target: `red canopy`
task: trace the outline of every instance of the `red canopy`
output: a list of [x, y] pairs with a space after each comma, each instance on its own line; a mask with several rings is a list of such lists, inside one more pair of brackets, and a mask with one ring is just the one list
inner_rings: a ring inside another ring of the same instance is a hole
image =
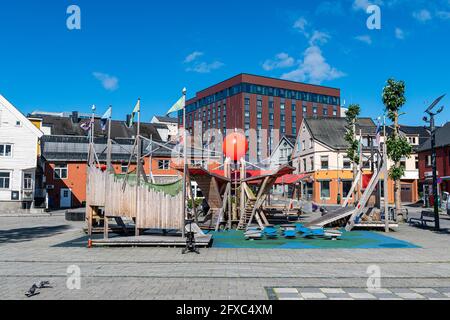
[[280, 177], [276, 180], [275, 184], [280, 185], [292, 185], [297, 183], [307, 176], [307, 174], [295, 175], [297, 174], [287, 174], [285, 175]]

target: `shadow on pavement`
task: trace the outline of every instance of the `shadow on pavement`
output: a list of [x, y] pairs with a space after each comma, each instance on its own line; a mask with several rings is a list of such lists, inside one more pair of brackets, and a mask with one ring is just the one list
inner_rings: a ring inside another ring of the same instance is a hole
[[59, 226], [44, 226], [28, 228], [23, 228], [7, 230], [0, 230], [0, 245], [4, 243], [15, 243], [28, 242], [37, 239], [45, 238], [60, 234], [71, 228], [67, 225], [61, 225]]

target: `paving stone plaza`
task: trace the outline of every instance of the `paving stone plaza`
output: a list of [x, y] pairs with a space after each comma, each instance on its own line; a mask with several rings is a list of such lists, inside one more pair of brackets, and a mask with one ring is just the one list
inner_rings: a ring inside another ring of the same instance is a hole
[[[397, 232], [389, 234], [394, 238], [412, 243], [419, 248], [397, 249], [331, 249], [309, 250], [235, 249], [210, 248], [201, 250], [201, 254], [182, 255], [179, 248], [86, 248], [86, 238], [83, 232], [84, 222], [66, 222], [62, 213], [51, 216], [22, 217], [16, 216], [0, 216], [0, 299], [27, 299], [24, 294], [34, 282], [49, 281], [52, 288], [40, 290], [40, 294], [29, 299], [148, 299], [239, 300], [364, 299], [450, 299], [450, 251], [449, 216], [442, 216], [441, 222], [443, 229], [442, 233], [401, 225]], [[375, 291], [367, 287], [373, 268], [380, 272], [380, 286]], [[79, 282], [72, 280], [79, 270]], [[410, 215], [419, 214], [418, 210]]]

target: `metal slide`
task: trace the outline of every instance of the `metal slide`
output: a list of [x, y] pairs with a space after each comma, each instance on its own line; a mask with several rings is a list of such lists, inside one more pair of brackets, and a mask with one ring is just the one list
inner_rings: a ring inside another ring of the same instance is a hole
[[323, 216], [304, 225], [307, 227], [317, 226], [318, 227], [323, 227], [327, 225], [337, 221], [348, 217], [353, 215], [353, 214], [357, 209], [353, 207], [342, 207]]

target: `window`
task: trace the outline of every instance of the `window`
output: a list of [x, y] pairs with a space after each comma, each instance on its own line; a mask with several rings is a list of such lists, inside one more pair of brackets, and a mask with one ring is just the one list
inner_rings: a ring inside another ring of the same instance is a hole
[[280, 103], [280, 108], [281, 110], [285, 110], [285, 103]]
[[250, 99], [249, 98], [245, 98], [245, 105], [248, 106], [250, 105]]
[[302, 151], [305, 151], [306, 149], [306, 143], [304, 139], [302, 142]]
[[320, 181], [320, 195], [321, 199], [330, 199], [330, 181]]
[[27, 173], [25, 175], [24, 173], [23, 188], [25, 190], [31, 190], [33, 189], [33, 185], [32, 174], [28, 173]]
[[311, 138], [309, 142], [309, 148], [312, 149], [313, 149], [313, 139]]
[[170, 168], [170, 160], [159, 160], [158, 163], [158, 169], [161, 170], [169, 170]]
[[11, 157], [12, 155], [12, 145], [10, 144], [0, 144], [0, 157]]
[[317, 107], [313, 107], [313, 114], [315, 114], [315, 116], [318, 112], [318, 111]]
[[68, 171], [67, 164], [56, 164], [54, 170], [54, 179], [67, 179], [68, 177]]
[[321, 156], [321, 169], [329, 169], [329, 157], [327, 156]]
[[8, 172], [0, 172], [0, 189], [9, 189], [10, 187], [10, 173]]
[[257, 107], [262, 107], [262, 100], [257, 100]]
[[349, 195], [353, 182], [352, 180], [345, 180], [343, 181], [342, 182], [342, 188], [343, 194], [341, 195], [345, 198]]
[[303, 172], [306, 172], [307, 170], [307, 160], [305, 159], [303, 159]]
[[337, 116], [337, 107], [333, 107], [333, 116]]
[[16, 121], [16, 127], [20, 127], [21, 125], [21, 121]]
[[419, 161], [418, 157], [415, 157], [415, 169], [418, 170], [419, 168]]
[[122, 164], [121, 167], [121, 173], [126, 174], [128, 171], [128, 165], [124, 164], [126, 165]]
[[351, 160], [348, 158], [344, 158], [343, 161], [343, 168], [346, 169], [351, 169]]
[[303, 113], [306, 114], [307, 112], [307, 106], [303, 106]]
[[433, 156], [429, 155], [427, 157], [427, 166], [430, 167], [432, 166], [432, 157]]
[[328, 116], [328, 108], [324, 107], [323, 110], [323, 114], [324, 116]]
[[314, 157], [311, 157], [310, 159], [310, 163], [311, 171], [314, 171], [315, 169], [314, 161]]
[[406, 158], [402, 158], [400, 162], [400, 166], [404, 168], [405, 170], [406, 168]]

